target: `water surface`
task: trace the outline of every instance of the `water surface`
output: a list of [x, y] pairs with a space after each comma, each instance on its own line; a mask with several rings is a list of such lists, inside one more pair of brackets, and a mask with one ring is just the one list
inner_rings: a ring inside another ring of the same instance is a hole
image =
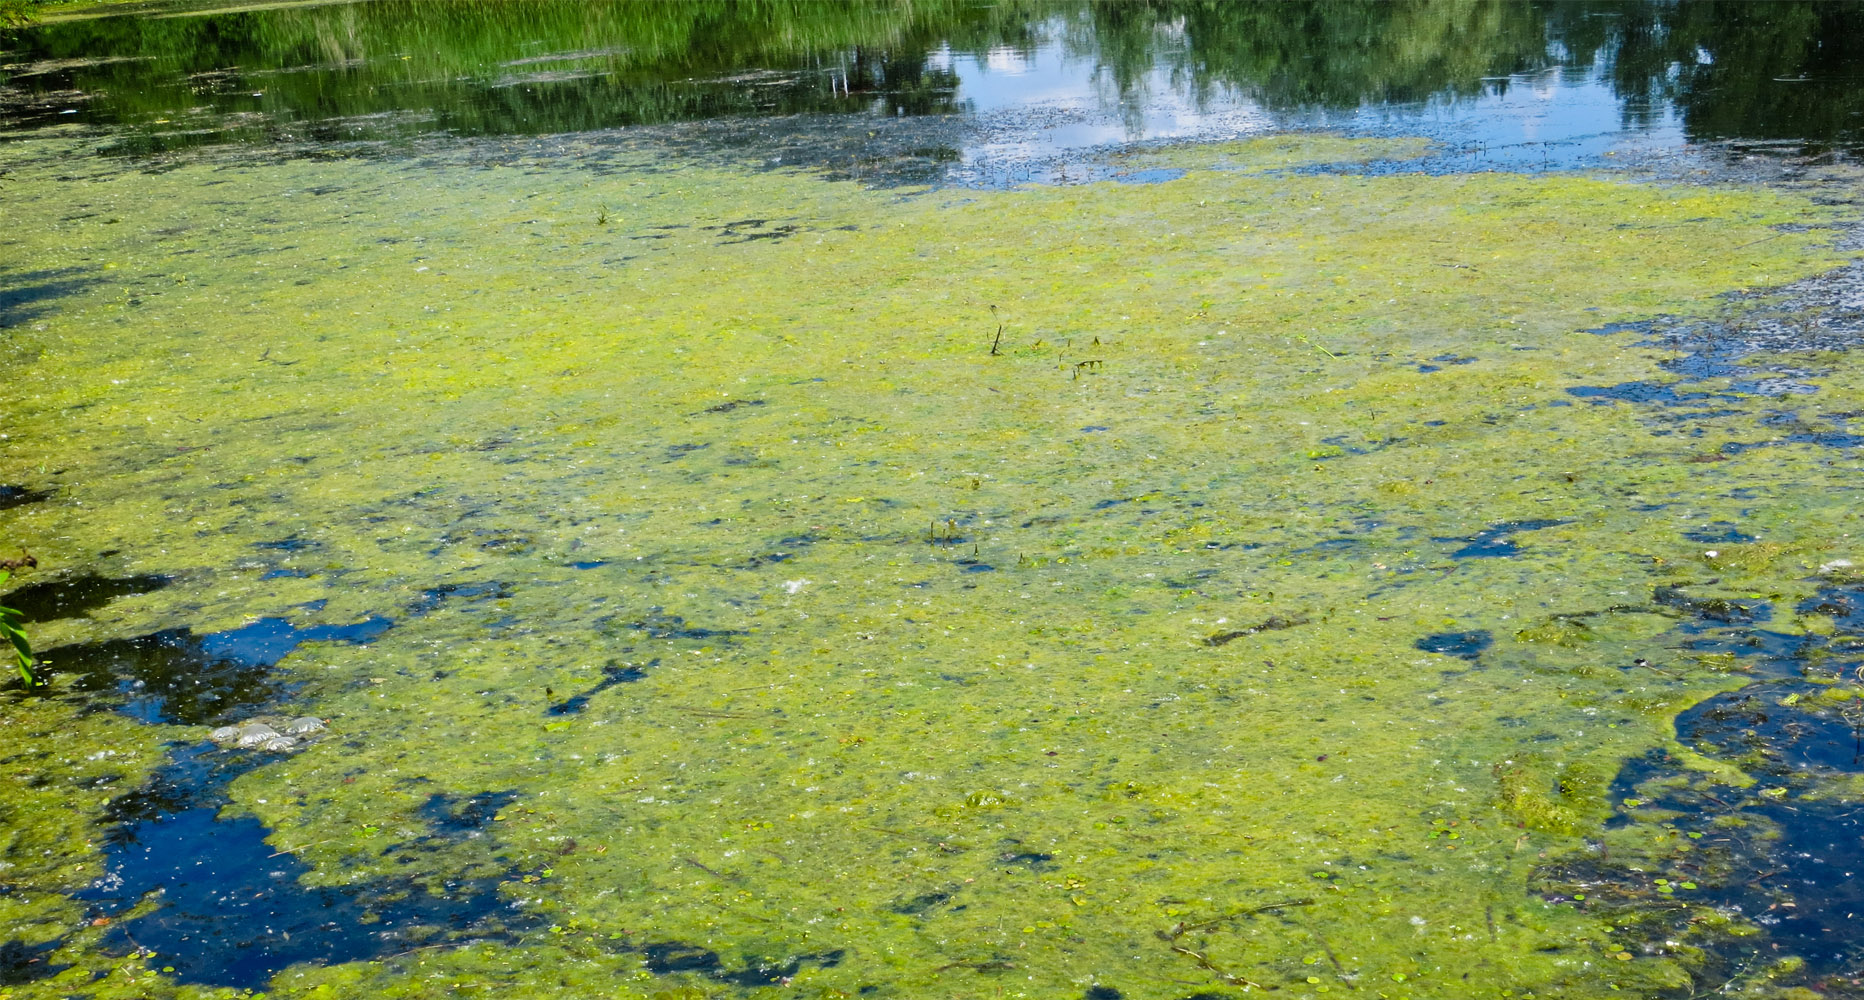
[[[0, 691], [2, 988], [22, 996], [449, 996], [489, 988], [529, 996], [1308, 996], [1849, 996], [1862, 959], [1848, 930], [1778, 916], [1843, 903], [1856, 766], [1844, 753], [1861, 653], [1853, 521], [1859, 393], [1851, 5], [481, 5], [436, 3], [61, 16], [7, 41], [0, 530], [39, 561], [17, 589], [51, 684]], [[311, 714], [330, 728], [290, 753], [216, 749], [211, 726]]]

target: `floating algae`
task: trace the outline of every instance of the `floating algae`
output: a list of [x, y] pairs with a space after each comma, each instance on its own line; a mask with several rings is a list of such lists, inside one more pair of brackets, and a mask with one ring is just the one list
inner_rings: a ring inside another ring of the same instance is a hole
[[[1405, 148], [1277, 138], [1249, 170], [1250, 144], [1146, 155], [1176, 180], [989, 192], [873, 191], [800, 173], [654, 168], [654, 150], [550, 139], [449, 160], [191, 164], [56, 183], [66, 140], [19, 144], [9, 251], [96, 279], [15, 331], [0, 479], [39, 488], [34, 469], [59, 467], [57, 498], [5, 511], [5, 527], [49, 566], [94, 565], [176, 581], [41, 628], [46, 647], [267, 619], [397, 623], [367, 643], [306, 644], [266, 669], [335, 734], [232, 778], [222, 820], [261, 825], [305, 894], [393, 884], [433, 896], [469, 878], [503, 902], [512, 936], [470, 944], [410, 906], [397, 953], [307, 950], [267, 986], [281, 996], [439, 997], [464, 984], [539, 996], [715, 995], [785, 984], [813, 995], [1230, 996], [1273, 985], [1285, 996], [1637, 996], [1690, 987], [1694, 958], [1680, 951], [1621, 956], [1603, 917], [1534, 892], [1537, 865], [1585, 852], [1620, 761], [1668, 744], [1677, 711], [1735, 685], [1691, 628], [1712, 608], [1797, 607], [1815, 567], [1853, 553], [1850, 453], [1796, 440], [1692, 463], [1704, 445], [1626, 405], [1585, 403], [1570, 388], [1666, 382], [1662, 351], [1600, 326], [1726, 308], [1718, 294], [1785, 283], [1840, 264], [1822, 232], [1842, 211], [1781, 190], [1648, 186], [1573, 176], [1298, 173], [1294, 165], [1403, 156]], [[31, 728], [36, 787], [6, 786], [2, 808], [84, 803], [6, 851], [5, 935], [59, 969], [20, 990], [193, 997], [239, 983], [124, 953], [70, 896], [104, 873], [90, 754], [135, 747], [132, 785], [159, 765], [163, 740], [204, 741], [207, 730], [76, 711], [124, 694], [65, 682], [49, 697], [8, 703], [8, 735]], [[1713, 440], [1766, 438], [1766, 401], [1727, 392], [1704, 422]], [[1835, 413], [1857, 404], [1849, 360], [1835, 356], [1815, 397]], [[1688, 536], [1725, 523], [1761, 540], [1738, 558]], [[85, 725], [40, 732], [39, 709]], [[476, 836], [437, 832], [470, 812]], [[56, 866], [30, 853], [62, 835]]]

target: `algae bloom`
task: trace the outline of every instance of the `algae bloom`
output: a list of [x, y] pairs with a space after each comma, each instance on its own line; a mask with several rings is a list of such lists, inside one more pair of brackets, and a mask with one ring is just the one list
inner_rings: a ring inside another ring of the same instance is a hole
[[[8, 275], [0, 478], [46, 495], [0, 512], [0, 526], [48, 567], [162, 581], [33, 623], [52, 684], [0, 694], [8, 782], [0, 786], [0, 938], [25, 971], [0, 996], [207, 997], [260, 988], [280, 997], [1127, 996], [1593, 997], [1681, 995], [1754, 915], [1691, 900], [1674, 871], [1606, 908], [1558, 879], [1613, 827], [1624, 844], [1695, 843], [1648, 813], [1624, 827], [1622, 762], [1668, 751], [1687, 780], [1740, 787], [1742, 760], [1676, 741], [1676, 713], [1745, 681], [1727, 671], [1770, 608], [1780, 635], [1843, 634], [1789, 621], [1854, 559], [1856, 450], [1834, 445], [1864, 386], [1849, 355], [1774, 353], [1680, 382], [1673, 363], [1694, 331], [1765, 325], [1804, 282], [1848, 265], [1853, 207], [1808, 185], [1448, 170], [1431, 142], [1312, 134], [1134, 149], [1100, 162], [1107, 181], [986, 189], [871, 187], [809, 169], [756, 169], [629, 137], [468, 140], [418, 157], [173, 160], [161, 171], [117, 170], [62, 132], [8, 145]], [[1695, 911], [1654, 944], [1626, 930], [1656, 894]], [[212, 843], [226, 868], [175, 870], [153, 845]]]

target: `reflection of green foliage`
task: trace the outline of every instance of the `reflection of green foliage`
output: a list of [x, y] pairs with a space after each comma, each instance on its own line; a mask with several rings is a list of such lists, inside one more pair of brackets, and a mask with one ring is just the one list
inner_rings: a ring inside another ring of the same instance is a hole
[[[872, 3], [746, 2], [485, 3], [468, 0], [407, 0], [393, 4], [344, 4], [171, 17], [100, 17], [63, 19], [20, 35], [14, 62], [64, 68], [26, 71], [9, 82], [23, 91], [88, 93], [94, 116], [139, 126], [118, 151], [138, 153], [227, 141], [353, 141], [442, 128], [456, 134], [534, 135], [725, 116], [818, 113], [947, 114], [964, 106], [957, 75], [929, 53], [1024, 49], [1054, 35], [1068, 52], [1100, 66], [1113, 101], [1138, 116], [1150, 75], [1157, 72], [1198, 99], [1231, 90], [1281, 110], [1473, 96], [1507, 86], [1506, 75], [1555, 67], [1604, 65], [1632, 120], [1649, 120], [1677, 101], [1692, 132], [1720, 135], [1857, 136], [1856, 53], [1823, 40], [1864, 35], [1864, 3], [1525, 4], [1488, 0], [1329, 0], [1308, 4], [1198, 0], [1093, 3], [1035, 0], [989, 5], [959, 0]], [[0, 0], [1, 12], [23, 0]]]
[[[180, 17], [120, 17], [77, 19], [49, 24], [21, 39], [21, 61], [89, 60], [106, 53], [129, 61], [90, 63], [64, 73], [18, 77], [15, 86], [77, 89], [94, 95], [98, 112], [146, 128], [124, 151], [141, 152], [239, 138], [375, 139], [405, 129], [442, 128], [458, 134], [544, 134], [727, 115], [869, 110], [878, 102], [914, 115], [952, 112], [955, 76], [926, 68], [925, 53], [942, 42], [973, 48], [1026, 41], [1033, 8], [1019, 3], [986, 8], [954, 0], [926, 3], [694, 2], [690, 3], [516, 4], [415, 0], [392, 4], [351, 4]], [[189, 120], [168, 120], [189, 108]]]
[[1692, 137], [1802, 138], [1857, 142], [1864, 133], [1859, 116], [1864, 109], [1864, 91], [1855, 85], [1864, 56], [1851, 40], [1864, 36], [1864, 3], [1846, 2], [1684, 3], [1654, 5], [1563, 3], [1546, 6], [1550, 37], [1585, 63], [1595, 57], [1607, 60], [1609, 78], [1625, 102], [1627, 119], [1650, 122], [1663, 116], [1667, 104], [1677, 104]]
[[[100, 92], [118, 115], [157, 118], [179, 106], [173, 88], [141, 88], [152, 72], [199, 92], [227, 112], [270, 110], [280, 124], [431, 106], [453, 131], [532, 134], [724, 114], [868, 109], [877, 98], [915, 115], [951, 111], [955, 76], [926, 66], [926, 53], [944, 44], [960, 52], [1031, 45], [1047, 19], [1061, 16], [1068, 45], [1106, 66], [1119, 93], [1127, 94], [1160, 62], [1200, 93], [1222, 86], [1246, 90], [1273, 106], [1346, 105], [1372, 100], [1417, 100], [1439, 92], [1474, 93], [1482, 77], [1540, 65], [1546, 55], [1541, 20], [1531, 7], [1488, 0], [1419, 1], [1391, 4], [1351, 0], [1293, 7], [1278, 3], [1061, 3], [1039, 0], [987, 6], [966, 2], [851, 4], [766, 0], [756, 3], [479, 4], [449, 0], [413, 0], [393, 5], [346, 5], [169, 18], [97, 18], [52, 25], [30, 39], [30, 57], [67, 60], [103, 53], [141, 55], [139, 62], [93, 67], [79, 74], [79, 89]], [[729, 79], [750, 68], [811, 73], [735, 87]], [[272, 74], [316, 65], [344, 67], [338, 81], [321, 74]]]
[[[41, 682], [34, 670], [34, 659], [28, 638], [22, 626], [22, 614], [13, 608], [0, 606], [0, 634], [12, 645], [18, 671], [23, 681], [29, 686], [35, 686]], [[10, 571], [0, 570], [0, 587], [10, 579]]]
[[1290, 108], [1317, 105], [1353, 107], [1365, 102], [1418, 101], [1440, 93], [1472, 94], [1481, 90], [1483, 77], [1537, 67], [1547, 60], [1541, 17], [1532, 7], [1495, 0], [1413, 0], [1399, 3], [1331, 2], [1304, 4], [1199, 0], [1146, 7], [1153, 17], [1138, 19], [1123, 5], [1089, 5], [1099, 51], [1123, 86], [1142, 72], [1137, 64], [1162, 48], [1144, 37], [1163, 24], [1181, 25], [1185, 43], [1159, 56], [1177, 77], [1188, 77], [1200, 93], [1224, 86], [1241, 90], [1273, 107]]
[[36, 17], [43, 4], [43, 0], [0, 0], [0, 28], [21, 26], [31, 23]]
[[[1836, 42], [1864, 36], [1864, 2], [1688, 2], [1668, 4], [1564, 3], [1533, 5], [1485, 0], [1408, 0], [1391, 4], [1333, 0], [1307, 4], [1187, 0], [1139, 5], [1091, 5], [1084, 16], [1093, 28], [1073, 33], [1078, 48], [1096, 54], [1125, 94], [1157, 63], [1201, 93], [1229, 86], [1276, 108], [1337, 107], [1467, 96], [1507, 85], [1494, 77], [1566, 65], [1586, 67], [1602, 62], [1633, 123], [1652, 124], [1675, 102], [1693, 135], [1827, 138], [1858, 141], [1864, 92], [1853, 85], [1860, 71], [1858, 48]], [[1178, 44], [1162, 44], [1160, 34], [1183, 37]]]

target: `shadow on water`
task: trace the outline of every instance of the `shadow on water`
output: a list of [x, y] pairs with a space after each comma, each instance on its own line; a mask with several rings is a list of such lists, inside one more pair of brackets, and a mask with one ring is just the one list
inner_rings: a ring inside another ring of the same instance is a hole
[[20, 985], [51, 976], [68, 967], [50, 962], [48, 956], [56, 948], [56, 942], [50, 942], [39, 945], [28, 945], [22, 941], [0, 942], [0, 986]]
[[304, 642], [343, 642], [364, 644], [378, 637], [394, 624], [386, 617], [372, 617], [356, 624], [296, 627], [283, 618], [267, 617], [237, 629], [197, 636], [188, 628], [166, 630], [148, 635], [63, 646], [44, 651], [38, 658], [42, 677], [73, 676], [72, 690], [85, 694], [111, 693], [121, 711], [144, 721], [196, 725], [229, 719], [236, 712], [257, 708], [281, 694], [270, 668]]
[[841, 949], [802, 955], [789, 956], [780, 960], [761, 958], [746, 958], [743, 968], [734, 970], [725, 967], [716, 952], [698, 946], [676, 942], [651, 943], [644, 947], [645, 967], [656, 974], [697, 973], [718, 981], [746, 988], [783, 985], [806, 965], [828, 968], [838, 965], [845, 954]]
[[4, 510], [35, 503], [43, 502], [53, 496], [50, 490], [35, 490], [23, 486], [0, 484], [0, 510]]
[[638, 666], [631, 664], [623, 665], [612, 659], [602, 668], [603, 680], [586, 690], [550, 706], [546, 711], [551, 715], [577, 714], [584, 710], [591, 698], [615, 686], [644, 679], [647, 675], [644, 667], [652, 667], [659, 663], [658, 658], [644, 665]]
[[113, 578], [88, 573], [79, 576], [43, 581], [19, 588], [0, 598], [0, 602], [19, 611], [26, 623], [41, 622], [86, 615], [118, 598], [158, 591], [173, 581], [170, 577], [150, 574]]
[[514, 791], [485, 792], [462, 798], [444, 793], [434, 793], [416, 812], [429, 823], [436, 838], [458, 839], [484, 830], [497, 816], [500, 810], [516, 801], [519, 796]]
[[673, 639], [704, 640], [739, 636], [748, 634], [742, 630], [724, 629], [713, 629], [689, 626], [683, 617], [665, 614], [660, 608], [654, 608], [640, 621], [628, 624], [626, 628], [642, 631], [650, 638], [665, 640]]
[[[81, 269], [69, 268], [54, 270], [0, 272], [0, 329], [23, 325], [45, 314], [57, 299], [76, 294], [96, 283], [98, 279], [86, 276]], [[5, 503], [5, 495], [0, 493], [0, 508], [13, 505]]]

